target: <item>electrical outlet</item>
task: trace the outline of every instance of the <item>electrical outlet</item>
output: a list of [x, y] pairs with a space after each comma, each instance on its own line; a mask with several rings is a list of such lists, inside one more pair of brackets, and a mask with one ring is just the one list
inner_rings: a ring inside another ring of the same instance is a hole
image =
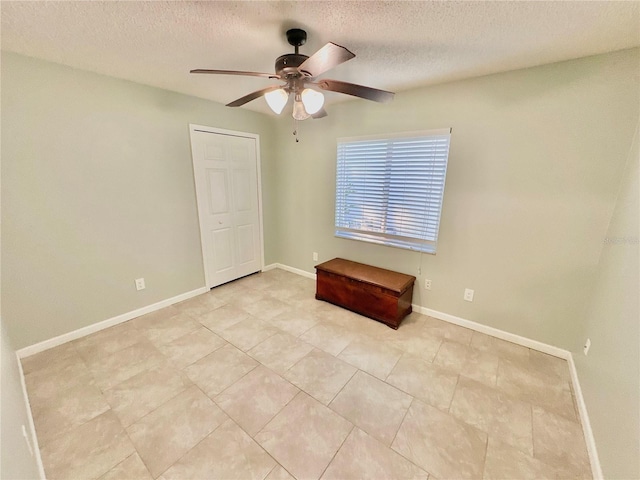
[[313, 252], [313, 261], [318, 261], [318, 254], [317, 252]]
[[583, 351], [585, 356], [587, 356], [591, 345], [590, 337], [589, 339], [588, 337], [583, 347]]
[[464, 292], [464, 300], [471, 302], [473, 301], [474, 294], [474, 290], [466, 288]]
[[136, 290], [141, 291], [139, 290], [144, 290], [146, 287], [144, 278], [139, 278], [135, 280], [135, 282]]
[[432, 281], [429, 279], [425, 279], [424, 284], [426, 290], [431, 290], [432, 285]]

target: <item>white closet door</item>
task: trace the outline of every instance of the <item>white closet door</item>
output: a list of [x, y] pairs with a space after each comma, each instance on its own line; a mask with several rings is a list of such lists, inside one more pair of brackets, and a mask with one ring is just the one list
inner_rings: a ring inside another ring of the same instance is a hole
[[261, 270], [262, 266], [262, 241], [260, 216], [257, 139], [233, 134], [204, 131], [192, 125], [191, 136], [197, 203], [199, 215], [206, 282], [210, 288]]

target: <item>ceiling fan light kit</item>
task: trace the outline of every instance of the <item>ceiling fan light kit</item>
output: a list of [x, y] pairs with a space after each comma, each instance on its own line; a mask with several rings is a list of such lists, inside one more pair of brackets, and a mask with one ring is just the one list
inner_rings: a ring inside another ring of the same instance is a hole
[[266, 87], [231, 102], [226, 106], [237, 107], [263, 96], [273, 113], [280, 114], [288, 102], [288, 98], [293, 94], [293, 119], [302, 120], [309, 118], [320, 118], [326, 116], [326, 112], [323, 108], [324, 102], [324, 95], [316, 89], [346, 94], [377, 102], [386, 103], [393, 99], [394, 93], [360, 85], [335, 80], [325, 79], [317, 80], [318, 76], [356, 56], [345, 47], [329, 42], [310, 57], [299, 53], [299, 47], [306, 43], [307, 35], [305, 31], [300, 29], [291, 29], [286, 32], [288, 43], [294, 47], [294, 53], [282, 55], [275, 60], [275, 74], [257, 72], [201, 69], [191, 70], [191, 73], [195, 73], [255, 76], [285, 81], [283, 85]]
[[274, 113], [279, 114], [281, 113], [288, 101], [289, 94], [283, 89], [280, 88], [266, 93], [264, 96], [266, 101], [268, 105]]

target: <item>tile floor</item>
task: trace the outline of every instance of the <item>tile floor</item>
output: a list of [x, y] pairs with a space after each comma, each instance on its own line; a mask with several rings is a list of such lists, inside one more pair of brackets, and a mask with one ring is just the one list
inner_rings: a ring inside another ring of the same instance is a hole
[[23, 366], [44, 466], [48, 479], [350, 479], [520, 479], [591, 478], [589, 463], [565, 361], [419, 314], [409, 315], [397, 331], [314, 298], [315, 282], [279, 269], [235, 281], [189, 300], [24, 359]]

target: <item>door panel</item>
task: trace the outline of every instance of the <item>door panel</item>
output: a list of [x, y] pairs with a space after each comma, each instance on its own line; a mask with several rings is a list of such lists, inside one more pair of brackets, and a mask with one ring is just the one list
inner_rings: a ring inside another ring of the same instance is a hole
[[209, 202], [209, 213], [212, 215], [224, 213], [229, 213], [228, 190], [227, 172], [222, 169], [206, 169], [208, 182], [207, 185], [207, 195]]
[[205, 274], [208, 287], [213, 287], [260, 270], [262, 266], [262, 244], [260, 224], [257, 147], [255, 138], [216, 133], [196, 130], [192, 127], [191, 137], [197, 200], [200, 223]]
[[233, 250], [232, 233], [231, 229], [221, 229], [212, 232], [212, 243], [213, 251], [212, 251], [214, 259], [213, 264], [215, 269], [214, 274], [223, 274], [234, 268], [233, 267]]
[[244, 225], [238, 227], [237, 231], [238, 233], [238, 237], [237, 241], [238, 249], [237, 255], [239, 264], [244, 266], [246, 264], [255, 260], [254, 232], [254, 225]]
[[242, 169], [234, 169], [233, 173], [234, 183], [234, 196], [236, 211], [241, 212], [245, 212], [251, 210], [253, 206], [252, 203], [253, 194], [251, 187], [252, 181], [251, 174], [249, 169], [244, 168]]

